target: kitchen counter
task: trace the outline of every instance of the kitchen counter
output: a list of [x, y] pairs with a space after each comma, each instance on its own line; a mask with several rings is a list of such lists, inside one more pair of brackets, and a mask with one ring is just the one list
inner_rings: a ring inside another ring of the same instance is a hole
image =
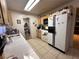
[[29, 44], [20, 33], [20, 36], [16, 36], [9, 38], [11, 39], [7, 38], [8, 39], [10, 39], [6, 41], [9, 43], [6, 44], [4, 50], [3, 55], [3, 59], [13, 59], [11, 58], [15, 57], [15, 59], [40, 59], [34, 51]]

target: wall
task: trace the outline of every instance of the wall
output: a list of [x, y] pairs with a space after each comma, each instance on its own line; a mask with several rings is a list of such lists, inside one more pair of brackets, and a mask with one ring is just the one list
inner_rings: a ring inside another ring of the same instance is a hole
[[8, 9], [8, 21], [11, 26], [13, 25], [11, 14], [11, 13]]
[[[30, 18], [29, 23], [30, 21], [30, 26], [31, 36], [32, 38], [36, 38], [37, 32], [36, 33], [37, 28], [35, 27], [33, 23], [34, 23], [38, 24], [37, 20], [39, 19], [35, 16], [22, 14], [17, 12], [11, 11], [11, 15], [13, 23], [13, 27], [19, 29], [19, 30], [24, 36], [24, 23], [23, 18], [28, 18], [29, 17]], [[17, 19], [21, 20], [21, 24], [17, 24]]]
[[2, 8], [3, 14], [4, 19], [6, 24], [8, 24], [8, 16], [7, 9], [8, 11], [7, 7], [6, 0], [0, 0]]
[[0, 8], [0, 24], [3, 24], [3, 20], [2, 16], [1, 7]]

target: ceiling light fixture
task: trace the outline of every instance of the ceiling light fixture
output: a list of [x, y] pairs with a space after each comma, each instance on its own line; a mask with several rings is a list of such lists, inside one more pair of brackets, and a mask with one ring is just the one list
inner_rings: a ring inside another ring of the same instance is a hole
[[31, 11], [32, 9], [40, 0], [29, 0], [24, 9], [26, 11]]

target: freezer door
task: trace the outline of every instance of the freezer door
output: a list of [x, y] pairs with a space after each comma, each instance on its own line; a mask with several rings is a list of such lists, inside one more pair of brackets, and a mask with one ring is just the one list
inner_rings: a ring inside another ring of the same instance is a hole
[[65, 14], [61, 14], [58, 16], [56, 16], [56, 23], [55, 27], [56, 25], [56, 29], [55, 42], [55, 47], [63, 51], [65, 51], [66, 44], [65, 46], [66, 42], [66, 35], [67, 23], [67, 18], [68, 14], [67, 13]]

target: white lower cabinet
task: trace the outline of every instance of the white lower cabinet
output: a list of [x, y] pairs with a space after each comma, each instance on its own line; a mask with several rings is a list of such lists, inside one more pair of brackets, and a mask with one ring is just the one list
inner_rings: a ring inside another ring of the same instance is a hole
[[52, 33], [48, 33], [48, 43], [52, 45], [53, 45], [53, 34]]
[[46, 30], [41, 30], [41, 39], [46, 42], [48, 42], [48, 31]]
[[52, 33], [48, 33], [48, 31], [46, 30], [41, 30], [41, 39], [46, 42], [50, 44], [51, 45], [53, 45], [53, 34]]

